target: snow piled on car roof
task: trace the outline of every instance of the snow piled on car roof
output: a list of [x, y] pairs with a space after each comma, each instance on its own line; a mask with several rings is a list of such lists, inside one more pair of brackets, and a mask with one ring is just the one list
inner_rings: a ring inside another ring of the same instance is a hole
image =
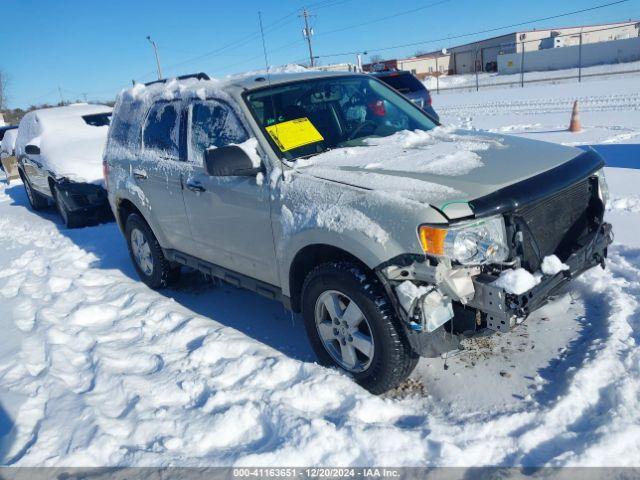
[[38, 159], [46, 169], [52, 172], [58, 177], [65, 177], [74, 181], [92, 183], [100, 183], [102, 179], [102, 155], [109, 126], [97, 126], [89, 125], [82, 116], [112, 112], [112, 108], [104, 105], [74, 104], [66, 106], [32, 111], [25, 115], [19, 125], [15, 148], [17, 155], [22, 155], [27, 145], [39, 146], [41, 152]]
[[138, 149], [141, 141], [141, 131], [145, 116], [152, 104], [160, 100], [168, 101], [186, 99], [203, 99], [214, 96], [219, 99], [227, 101], [233, 106], [230, 96], [221, 88], [229, 82], [215, 79], [209, 80], [200, 80], [196, 78], [179, 80], [173, 79], [148, 85], [137, 83], [132, 87], [121, 91], [117, 97], [114, 109], [116, 113], [112, 121], [112, 131], [107, 142], [107, 148], [109, 156], [113, 153], [124, 154]]

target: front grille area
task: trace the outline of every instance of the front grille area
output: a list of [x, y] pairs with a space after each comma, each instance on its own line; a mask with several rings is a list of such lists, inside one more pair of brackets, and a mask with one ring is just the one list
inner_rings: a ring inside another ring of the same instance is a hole
[[579, 239], [596, 227], [602, 216], [602, 209], [596, 207], [597, 197], [597, 180], [588, 178], [569, 187], [555, 195], [531, 205], [527, 205], [513, 212], [506, 221], [511, 227], [514, 234], [512, 246], [522, 259], [522, 266], [531, 271], [539, 270], [541, 261], [545, 256], [555, 254], [563, 261], [568, 257], [579, 243]]

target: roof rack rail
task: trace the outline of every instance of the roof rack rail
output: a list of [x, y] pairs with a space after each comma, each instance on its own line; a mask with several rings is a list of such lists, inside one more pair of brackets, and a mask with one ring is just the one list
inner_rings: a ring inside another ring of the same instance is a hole
[[157, 80], [143, 84], [146, 86], [152, 85], [160, 83], [165, 83], [170, 80], [174, 78], [178, 80], [184, 80], [193, 78], [199, 80], [210, 80], [210, 77], [206, 73], [201, 72], [197, 73], [191, 74]]

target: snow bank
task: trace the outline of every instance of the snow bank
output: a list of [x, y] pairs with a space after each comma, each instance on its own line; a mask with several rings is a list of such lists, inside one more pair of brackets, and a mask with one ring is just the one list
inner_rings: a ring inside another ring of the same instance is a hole
[[39, 159], [46, 168], [59, 176], [82, 182], [97, 183], [102, 182], [102, 157], [108, 130], [108, 126], [91, 126], [82, 117], [87, 115], [111, 112], [112, 108], [102, 105], [75, 104], [67, 106], [33, 111], [26, 114], [20, 122], [15, 146], [16, 154], [23, 154], [25, 146], [31, 144], [40, 147], [41, 153]]
[[612, 198], [607, 205], [607, 210], [617, 210], [630, 212], [635, 213], [640, 213], [640, 196], [634, 195], [630, 196], [617, 198]]

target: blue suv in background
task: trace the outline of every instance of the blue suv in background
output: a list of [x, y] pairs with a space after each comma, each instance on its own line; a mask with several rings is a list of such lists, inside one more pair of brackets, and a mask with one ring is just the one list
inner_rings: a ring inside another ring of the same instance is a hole
[[390, 86], [411, 100], [428, 113], [434, 119], [439, 122], [439, 116], [432, 107], [432, 101], [431, 96], [428, 90], [421, 81], [408, 71], [392, 70], [385, 71], [373, 72], [372, 75]]

